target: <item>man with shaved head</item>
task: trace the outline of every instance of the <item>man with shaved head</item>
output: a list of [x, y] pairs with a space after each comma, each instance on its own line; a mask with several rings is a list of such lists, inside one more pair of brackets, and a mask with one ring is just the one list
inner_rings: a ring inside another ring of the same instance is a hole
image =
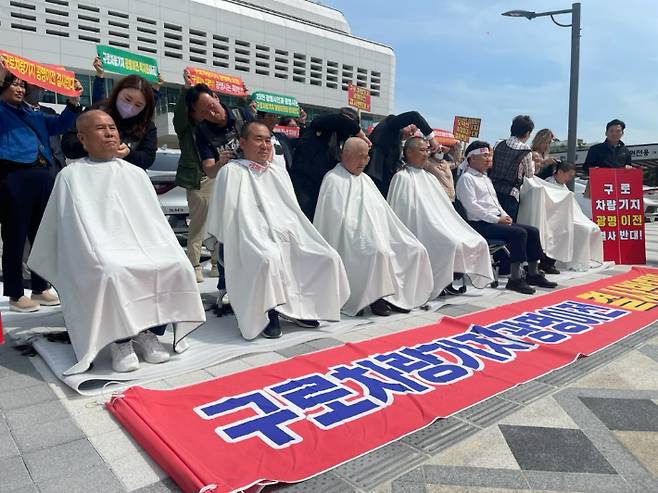
[[313, 223], [327, 241], [339, 252], [347, 271], [351, 294], [342, 311], [349, 315], [356, 315], [369, 306], [373, 314], [387, 317], [392, 311], [406, 312], [425, 303], [429, 298], [433, 288], [433, 279], [428, 253], [423, 246], [395, 215], [369, 176], [363, 172], [369, 161], [369, 146], [361, 139], [353, 137], [345, 142], [339, 164], [324, 176]]
[[[144, 171], [115, 156], [120, 144], [117, 128], [111, 116], [102, 111], [93, 110], [82, 114], [76, 122], [78, 136], [89, 156], [73, 162], [59, 173], [36, 237], [28, 263], [31, 269], [52, 283], [60, 295], [65, 321], [77, 362], [63, 374], [68, 375], [86, 371], [104, 347], [110, 346], [107, 362], [116, 373], [139, 370], [138, 352], [146, 362], [154, 364], [166, 362], [171, 354], [158, 342], [157, 335], [163, 334], [167, 324], [174, 324], [174, 348], [179, 353], [187, 347], [182, 338], [206, 320], [193, 269], [161, 211], [154, 189]], [[102, 370], [104, 363], [99, 361], [98, 365]]]

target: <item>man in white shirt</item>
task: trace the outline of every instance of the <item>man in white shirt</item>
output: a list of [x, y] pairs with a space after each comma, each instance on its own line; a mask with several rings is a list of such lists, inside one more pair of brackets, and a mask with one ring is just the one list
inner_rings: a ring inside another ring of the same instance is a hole
[[[511, 276], [505, 288], [525, 294], [532, 294], [536, 291], [532, 286], [555, 288], [557, 284], [547, 280], [537, 267], [543, 253], [538, 229], [531, 226], [513, 223], [512, 219], [499, 202], [494, 187], [486, 173], [492, 164], [492, 150], [488, 143], [481, 141], [475, 141], [466, 148], [466, 159], [468, 166], [458, 181], [456, 191], [457, 199], [465, 211], [470, 225], [486, 239], [506, 241], [510, 252]], [[521, 274], [521, 263], [528, 261], [528, 274], [524, 280]]]
[[349, 315], [356, 315], [369, 305], [374, 315], [387, 316], [393, 311], [405, 313], [427, 302], [434, 287], [430, 261], [426, 250], [394, 213], [370, 177], [363, 172], [369, 160], [367, 143], [360, 138], [351, 137], [344, 144], [340, 163], [324, 177], [320, 191], [313, 224], [333, 248], [338, 251], [345, 265], [350, 285], [351, 294], [342, 311]]

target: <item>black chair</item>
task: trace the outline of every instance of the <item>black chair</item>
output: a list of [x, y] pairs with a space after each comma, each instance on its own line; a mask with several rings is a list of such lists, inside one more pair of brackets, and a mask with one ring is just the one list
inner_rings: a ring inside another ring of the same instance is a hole
[[[499, 274], [500, 260], [497, 260], [493, 257], [499, 252], [509, 258], [510, 254], [505, 241], [501, 240], [484, 238], [486, 239], [488, 245], [492, 268], [494, 275], [494, 281], [489, 285], [493, 288], [497, 288], [499, 285]], [[455, 209], [464, 220], [468, 222], [467, 212], [459, 200], [455, 199], [454, 205]]]

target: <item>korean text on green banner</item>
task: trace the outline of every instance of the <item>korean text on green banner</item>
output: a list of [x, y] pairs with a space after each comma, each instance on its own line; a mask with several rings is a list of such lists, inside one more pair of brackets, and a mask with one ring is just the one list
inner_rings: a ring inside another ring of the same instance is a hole
[[363, 87], [359, 87], [351, 83], [348, 86], [348, 105], [362, 111], [371, 112], [371, 95], [369, 90]]
[[260, 91], [252, 93], [252, 97], [256, 105], [256, 110], [264, 112], [277, 114], [285, 116], [289, 116], [298, 117], [300, 114], [299, 106], [295, 97]]
[[125, 75], [136, 74], [151, 82], [158, 82], [158, 68], [156, 60], [149, 57], [113, 47], [102, 45], [97, 45], [97, 54], [101, 60], [104, 71]]
[[5, 66], [9, 72], [27, 83], [67, 96], [79, 96], [80, 91], [75, 89], [75, 74], [71, 71], [66, 70], [64, 67], [39, 63], [5, 51], [0, 49], [0, 54], [4, 59]]

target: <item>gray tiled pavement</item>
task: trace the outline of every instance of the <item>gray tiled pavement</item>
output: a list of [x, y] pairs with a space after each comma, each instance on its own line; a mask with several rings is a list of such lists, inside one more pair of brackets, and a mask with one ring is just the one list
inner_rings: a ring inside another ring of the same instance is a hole
[[[654, 412], [658, 398], [658, 326], [541, 379], [509, 391], [324, 474], [298, 484], [269, 487], [267, 491], [376, 492], [459, 492], [539, 490], [566, 491], [638, 491], [656, 486], [657, 457], [651, 453], [658, 445]], [[99, 399], [77, 396], [60, 384], [40, 359], [22, 356], [6, 345], [0, 348], [0, 493], [25, 491], [58, 492], [82, 491], [160, 493], [179, 490], [98, 403]], [[310, 342], [269, 355], [263, 354], [207, 369], [202, 376], [220, 376], [234, 371], [374, 336], [376, 326], [365, 330]], [[409, 320], [387, 325], [390, 333], [438, 319], [435, 313], [419, 313]], [[457, 316], [494, 305], [485, 303], [447, 307], [439, 313]], [[154, 389], [195, 382], [200, 376], [190, 375], [153, 384]], [[562, 447], [571, 443], [583, 451], [580, 465]], [[551, 450], [565, 459], [546, 465], [545, 453]], [[530, 437], [546, 446], [535, 449], [521, 446]], [[611, 275], [606, 273], [579, 279], [577, 284]], [[658, 227], [647, 234], [658, 243]], [[508, 292], [505, 303], [521, 298]], [[658, 252], [648, 261], [658, 266]], [[623, 411], [636, 418], [624, 419]]]

